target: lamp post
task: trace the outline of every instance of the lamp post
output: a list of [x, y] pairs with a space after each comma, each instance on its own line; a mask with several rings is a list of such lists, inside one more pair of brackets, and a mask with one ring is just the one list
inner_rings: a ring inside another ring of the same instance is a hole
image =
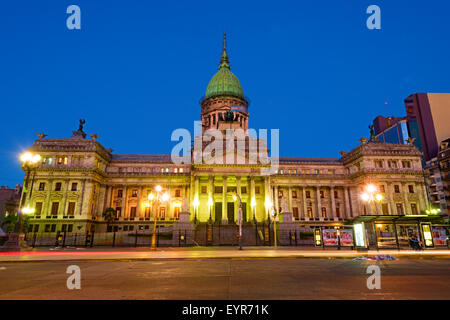
[[[33, 214], [36, 210], [30, 206], [31, 197], [34, 184], [34, 180], [37, 168], [41, 159], [40, 155], [27, 152], [20, 155], [20, 160], [22, 163], [22, 168], [25, 172], [25, 181], [21, 196], [19, 208], [18, 213], [18, 221], [14, 227], [14, 235], [12, 235], [4, 245], [5, 248], [20, 250], [21, 248], [28, 249], [28, 245], [24, 239], [23, 230], [23, 214]], [[31, 172], [34, 174], [31, 177], [31, 185], [28, 192], [28, 188]]]
[[239, 250], [242, 250], [242, 206], [241, 199], [239, 195], [239, 194], [234, 193], [233, 195], [233, 199], [234, 201], [238, 200], [239, 207], [238, 208], [238, 215], [239, 233]]
[[157, 212], [161, 202], [165, 202], [169, 200], [169, 195], [170, 194], [166, 193], [161, 194], [162, 188], [159, 184], [155, 188], [156, 196], [152, 193], [151, 192], [148, 196], [148, 200], [150, 201], [152, 210], [153, 212], [153, 206], [156, 205], [156, 209], [154, 215], [154, 225], [152, 237], [152, 250], [156, 250], [156, 239], [157, 219]]
[[[371, 184], [368, 184], [365, 188], [365, 193], [364, 191], [361, 195], [361, 199], [364, 201], [369, 203], [369, 207], [371, 204], [373, 207], [373, 212], [376, 216], [378, 214], [377, 209], [375, 202], [379, 202], [383, 200], [383, 196], [379, 193], [378, 194], [378, 190], [375, 185]], [[373, 221], [372, 225], [373, 231], [375, 238], [375, 242], [376, 248], [378, 251], [378, 241], [377, 232]]]
[[196, 196], [193, 202], [194, 208], [194, 224], [198, 223], [197, 222], [197, 212], [199, 204], [198, 196], [197, 198]]
[[371, 184], [368, 184], [365, 188], [365, 193], [364, 191], [361, 195], [361, 199], [364, 201], [369, 203], [369, 207], [371, 204], [373, 207], [373, 212], [376, 216], [378, 214], [377, 209], [375, 203], [375, 202], [379, 202], [384, 199], [383, 198], [382, 194], [381, 194], [377, 192], [378, 190], [375, 185]]
[[212, 211], [213, 201], [210, 197], [208, 200], [209, 211], [210, 215], [209, 220], [211, 224], [212, 221]]
[[256, 225], [257, 220], [256, 222], [256, 202], [255, 198], [252, 198], [251, 201], [251, 205], [253, 217], [253, 221]]

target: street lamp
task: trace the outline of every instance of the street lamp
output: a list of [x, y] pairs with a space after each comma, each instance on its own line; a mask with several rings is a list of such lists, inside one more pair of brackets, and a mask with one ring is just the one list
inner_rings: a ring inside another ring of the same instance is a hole
[[267, 211], [268, 215], [268, 221], [270, 221], [270, 215], [269, 211], [270, 209], [273, 205], [269, 198], [266, 198], [265, 203], [265, 207]]
[[251, 205], [253, 216], [253, 220], [255, 224], [256, 222], [256, 202], [255, 198], [252, 198], [251, 201]]
[[361, 195], [361, 199], [366, 202], [373, 206], [373, 211], [376, 215], [377, 213], [377, 209], [375, 203], [375, 201], [379, 202], [383, 199], [383, 195], [379, 193], [378, 194], [378, 190], [375, 185], [371, 184], [368, 184], [365, 188], [365, 193], [364, 191]]
[[150, 201], [152, 210], [153, 212], [153, 207], [156, 203], [156, 209], [154, 215], [154, 225], [152, 237], [152, 250], [156, 250], [156, 238], [157, 218], [157, 212], [161, 203], [161, 202], [165, 202], [169, 200], [169, 195], [170, 194], [166, 193], [161, 194], [162, 188], [159, 184], [155, 187], [156, 195], [152, 194], [151, 192], [148, 196], [148, 200]]
[[196, 196], [193, 202], [194, 210], [194, 224], [196, 224], [197, 220], [197, 212], [199, 204], [198, 196], [197, 198]]
[[[15, 234], [10, 236], [10, 239], [3, 246], [16, 249], [23, 248], [28, 248], [28, 245], [24, 239], [23, 230], [23, 214], [33, 214], [36, 210], [30, 206], [31, 198], [36, 170], [38, 166], [41, 159], [40, 155], [29, 152], [25, 152], [20, 156], [20, 160], [22, 163], [22, 168], [25, 172], [25, 181], [21, 196], [19, 209], [17, 213], [18, 215], [18, 222], [13, 229]], [[31, 177], [31, 185], [29, 189], [29, 183], [31, 172], [34, 174]]]
[[233, 199], [234, 201], [238, 200], [239, 207], [238, 208], [238, 215], [239, 233], [239, 250], [242, 250], [242, 206], [241, 199], [239, 195], [240, 194], [233, 193]]
[[212, 210], [213, 202], [212, 198], [210, 198], [208, 199], [208, 203], [210, 215], [209, 219], [211, 223], [212, 221]]

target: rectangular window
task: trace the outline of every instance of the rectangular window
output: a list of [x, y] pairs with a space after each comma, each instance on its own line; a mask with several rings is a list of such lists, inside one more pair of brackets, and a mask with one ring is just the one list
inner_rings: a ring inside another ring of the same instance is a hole
[[40, 216], [41, 215], [43, 203], [41, 202], [36, 202], [35, 207], [35, 214], [36, 216]]
[[320, 198], [324, 198], [324, 191], [321, 190], [320, 193]]
[[71, 187], [71, 191], [77, 191], [77, 183], [72, 183]]
[[123, 190], [121, 189], [120, 188], [117, 192], [117, 198], [122, 198], [123, 196]]
[[178, 173], [178, 168], [174, 168], [174, 173]]
[[417, 207], [415, 203], [411, 203], [411, 209], [412, 215], [418, 215], [418, 212]]
[[293, 218], [295, 219], [299, 219], [299, 212], [298, 207], [294, 207], [292, 208], [293, 210]]
[[295, 198], [293, 199], [297, 198], [297, 191], [296, 190], [292, 190], [292, 198]]
[[52, 203], [51, 214], [52, 216], [56, 216], [58, 215], [59, 203], [60, 202], [54, 202]]
[[136, 216], [136, 207], [134, 206], [130, 208], [130, 218], [134, 219]]
[[388, 205], [387, 203], [383, 203], [381, 204], [382, 208], [382, 211], [383, 215], [387, 215], [389, 214], [388, 209]]
[[45, 189], [45, 183], [43, 182], [42, 181], [39, 185], [39, 191], [44, 191]]
[[379, 189], [381, 193], [385, 193], [385, 186], [384, 185], [380, 185], [379, 188]]
[[215, 193], [219, 194], [223, 192], [223, 190], [222, 186], [215, 186], [214, 190], [214, 194]]
[[56, 230], [56, 224], [52, 224], [51, 227], [51, 232], [55, 232]]
[[120, 207], [116, 207], [116, 218], [117, 218], [121, 217], [121, 213], [122, 207], [118, 206]]
[[383, 168], [383, 161], [379, 160], [375, 160], [375, 168]]
[[306, 198], [311, 198], [310, 191], [308, 190], [304, 193], [306, 194]]
[[180, 207], [178, 206], [176, 207], [174, 207], [174, 219], [179, 219]]
[[132, 195], [130, 196], [134, 197], [137, 197], [138, 190], [137, 189], [133, 189], [132, 191]]
[[401, 203], [397, 203], [396, 206], [397, 210], [397, 214], [399, 215], [403, 215], [403, 207]]
[[66, 232], [67, 226], [67, 224], [63, 224], [61, 230], [62, 232]]
[[74, 216], [75, 208], [75, 202], [69, 202], [68, 206], [68, 210], [67, 215], [70, 216]]
[[394, 192], [396, 193], [400, 193], [400, 190], [399, 185], [394, 185]]
[[39, 224], [35, 224], [34, 227], [34, 231], [35, 233], [39, 232]]
[[260, 194], [260, 188], [261, 187], [257, 186], [255, 188], [255, 194]]
[[207, 192], [207, 187], [205, 186], [201, 186], [201, 192], [202, 194], [206, 194]]
[[176, 189], [175, 192], [175, 197], [180, 197], [181, 195], [181, 190], [180, 189]]
[[309, 218], [313, 218], [312, 209], [312, 207], [307, 207], [307, 214]]
[[281, 190], [278, 191], [278, 195], [279, 199], [281, 197], [283, 197], [283, 191]]
[[325, 218], [327, 217], [326, 207], [322, 207], [321, 209], [322, 213], [322, 217]]
[[334, 190], [334, 198], [336, 199], [340, 198], [338, 196], [338, 194], [337, 190]]
[[62, 183], [61, 182], [57, 182], [55, 185], [55, 191], [61, 191]]
[[414, 186], [412, 185], [408, 185], [409, 194], [410, 193], [414, 193]]
[[243, 186], [245, 187], [241, 187], [241, 193], [243, 194], [247, 194], [247, 187]]
[[179, 173], [183, 173], [184, 172], [183, 168], [179, 168]]
[[68, 226], [68, 230], [67, 230], [69, 233], [73, 231], [73, 224], [69, 224]]
[[336, 216], [337, 218], [341, 218], [340, 212], [340, 208], [338, 207], [336, 207], [336, 211], [334, 212], [336, 212]]
[[46, 232], [50, 232], [50, 224], [46, 224], [44, 230]]
[[402, 161], [402, 167], [405, 168], [411, 168], [411, 162], [409, 161]]

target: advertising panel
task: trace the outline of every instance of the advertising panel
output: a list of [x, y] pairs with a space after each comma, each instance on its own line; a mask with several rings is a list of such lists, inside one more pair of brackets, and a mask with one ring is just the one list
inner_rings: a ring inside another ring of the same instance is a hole
[[356, 246], [359, 247], [366, 247], [366, 243], [365, 230], [364, 223], [357, 223], [359, 224], [354, 224], [355, 240]]
[[341, 246], [353, 246], [353, 230], [349, 229], [341, 229], [340, 232], [340, 242]]
[[446, 246], [447, 244], [447, 238], [445, 229], [441, 228], [433, 228], [432, 234], [433, 236], [434, 244], [437, 246]]
[[424, 243], [425, 247], [432, 247], [434, 246], [433, 241], [433, 239], [431, 231], [431, 225], [428, 223], [422, 223], [421, 226], [423, 235]]
[[335, 229], [323, 229], [323, 242], [325, 246], [336, 246], [338, 245], [337, 230]]
[[321, 236], [320, 229], [315, 229], [314, 231], [314, 235], [315, 245], [317, 246], [321, 246], [322, 244], [322, 240]]

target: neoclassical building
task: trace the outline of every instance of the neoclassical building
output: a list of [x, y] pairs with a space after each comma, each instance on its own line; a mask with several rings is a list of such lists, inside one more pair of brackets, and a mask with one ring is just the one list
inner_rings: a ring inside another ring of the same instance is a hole
[[[38, 138], [28, 150], [41, 156], [41, 161], [33, 174], [32, 195], [25, 194], [27, 204], [35, 209], [31, 222], [33, 232], [71, 231], [75, 232], [112, 230], [102, 215], [106, 208], [114, 208], [117, 213], [114, 225], [115, 230], [151, 229], [155, 213], [161, 223], [170, 224], [178, 220], [181, 212], [189, 212], [190, 220], [200, 223], [235, 224], [237, 217], [238, 206], [233, 194], [241, 198], [243, 219], [247, 223], [261, 222], [267, 219], [272, 206], [280, 213], [288, 212], [292, 214], [294, 222], [302, 226], [341, 225], [346, 221], [362, 215], [419, 215], [428, 205], [421, 162], [421, 154], [413, 145], [398, 145], [381, 143], [372, 139], [368, 141], [362, 140], [361, 145], [337, 158], [280, 157], [278, 169], [270, 175], [262, 174], [262, 169], [266, 164], [245, 162], [233, 164], [189, 163], [175, 164], [169, 155], [129, 154], [115, 154], [93, 138], [87, 139], [81, 123], [79, 128], [70, 138], [56, 139]], [[200, 102], [203, 133], [209, 130], [249, 129], [249, 100], [245, 97], [239, 79], [231, 72], [225, 42], [218, 71], [209, 82], [205, 95]], [[161, 203], [156, 210], [149, 204], [148, 195], [154, 191], [156, 185], [160, 185], [169, 195], [169, 201]], [[362, 200], [361, 195], [367, 184], [374, 184], [383, 198], [371, 204]]]

